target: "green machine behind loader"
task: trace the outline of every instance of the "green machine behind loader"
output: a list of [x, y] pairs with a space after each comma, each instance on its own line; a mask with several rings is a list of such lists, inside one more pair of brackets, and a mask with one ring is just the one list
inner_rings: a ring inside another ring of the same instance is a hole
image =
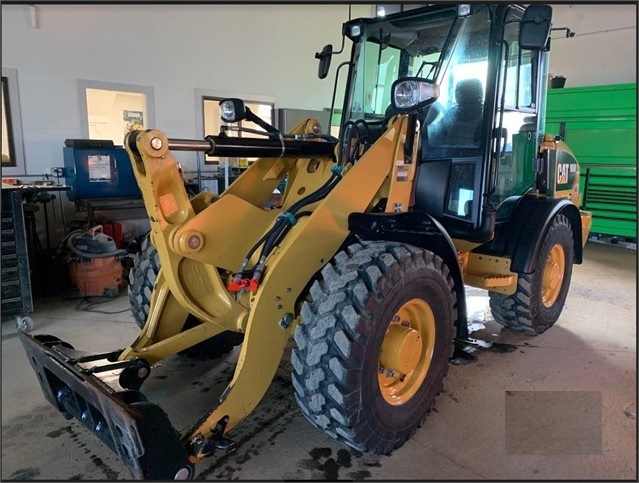
[[[157, 277], [151, 287], [139, 283], [133, 296], [145, 309], [141, 334], [128, 348], [97, 354], [79, 351], [54, 336], [21, 334], [21, 339], [47, 399], [68, 418], [75, 417], [121, 458], [136, 479], [188, 479], [200, 458], [235, 448], [232, 429], [248, 417], [268, 389], [290, 337], [294, 337], [292, 389], [305, 417], [326, 434], [362, 452], [386, 454], [403, 445], [420, 425], [441, 389], [454, 344], [468, 342], [465, 285], [488, 289], [493, 318], [508, 329], [538, 334], [552, 326], [561, 314], [569, 287], [573, 263], [579, 263], [592, 217], [579, 209], [579, 170], [577, 162], [561, 139], [544, 133], [547, 59], [552, 10], [548, 5], [434, 5], [383, 17], [353, 19], [343, 24], [343, 45], [350, 41], [350, 60], [341, 65], [347, 72], [339, 140], [323, 132], [317, 120], [302, 121], [289, 133], [282, 133], [256, 116], [238, 98], [221, 101], [222, 118], [226, 123], [253, 122], [264, 131], [262, 137], [231, 137], [224, 132], [198, 140], [170, 139], [160, 130], [132, 131], [124, 140], [149, 216]], [[184, 435], [176, 432], [166, 412], [140, 391], [155, 363], [205, 342], [212, 352], [242, 342], [233, 379], [212, 406]], [[171, 153], [176, 150], [201, 151], [213, 156], [259, 157], [220, 197], [204, 192], [189, 199]], [[334, 51], [329, 44], [318, 53], [320, 78], [326, 77]], [[279, 207], [266, 206], [273, 191], [285, 178], [286, 186]], [[147, 305], [140, 292], [152, 289]]]

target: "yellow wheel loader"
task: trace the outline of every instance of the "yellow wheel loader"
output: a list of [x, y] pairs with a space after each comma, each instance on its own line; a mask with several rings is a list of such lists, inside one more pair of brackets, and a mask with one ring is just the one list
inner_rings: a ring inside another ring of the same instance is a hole
[[[546, 5], [433, 5], [383, 17], [351, 19], [343, 25], [342, 50], [350, 41], [351, 57], [337, 69], [347, 75], [339, 139], [324, 133], [316, 120], [303, 121], [286, 134], [260, 119], [237, 98], [220, 102], [221, 116], [230, 127], [203, 140], [169, 139], [161, 130], [131, 131], [124, 140], [148, 212], [157, 276], [149, 288], [141, 334], [128, 348], [97, 354], [83, 352], [52, 336], [19, 334], [47, 399], [68, 418], [75, 417], [121, 457], [135, 479], [187, 479], [194, 476], [194, 466], [202, 457], [234, 450], [233, 428], [249, 416], [269, 387], [290, 337], [294, 337], [292, 387], [301, 410], [312, 424], [339, 441], [363, 452], [386, 454], [406, 443], [432, 407], [440, 390], [455, 343], [470, 343], [466, 316], [465, 285], [488, 289], [494, 319], [509, 329], [538, 334], [555, 324], [566, 301], [573, 263], [580, 263], [592, 217], [579, 209], [579, 166], [561, 137], [543, 133], [552, 8]], [[164, 410], [146, 398], [140, 388], [156, 362], [204, 343], [216, 342], [220, 351], [242, 342], [233, 379], [207, 414], [194, 416], [193, 428], [179, 435]], [[189, 199], [171, 152], [196, 150], [213, 156], [259, 157], [220, 197], [204, 192]], [[329, 44], [318, 53], [320, 78], [326, 77], [334, 50]], [[227, 129], [246, 130], [248, 121], [257, 124], [261, 137], [229, 137]], [[281, 206], [269, 206], [269, 197], [285, 179]]]

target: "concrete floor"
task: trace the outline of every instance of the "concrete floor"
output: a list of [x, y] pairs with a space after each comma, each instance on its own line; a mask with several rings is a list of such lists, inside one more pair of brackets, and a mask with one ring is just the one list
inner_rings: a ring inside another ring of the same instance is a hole
[[[207, 458], [197, 465], [195, 480], [331, 479], [512, 480], [522, 479], [637, 480], [636, 250], [588, 242], [584, 264], [574, 267], [573, 280], [564, 312], [554, 328], [535, 338], [502, 330], [489, 316], [486, 293], [475, 289], [468, 291], [473, 323], [472, 337], [504, 344], [477, 351], [473, 363], [452, 365], [433, 413], [407, 444], [389, 456], [362, 455], [339, 444], [310, 425], [296, 406], [285, 361], [258, 409], [230, 434], [240, 445], [233, 455]], [[2, 479], [113, 480], [130, 478], [129, 472], [113, 454], [75, 420], [67, 421], [44, 400], [35, 375], [28, 363], [12, 323], [2, 323]], [[231, 374], [238, 349], [222, 360], [203, 362], [174, 357], [156, 366], [143, 388], [150, 400], [161, 404], [179, 431], [185, 431], [201, 417]], [[83, 350], [107, 350], [127, 346], [137, 333], [125, 296], [99, 305], [78, 307], [78, 301], [36, 302], [34, 333], [52, 333]], [[569, 403], [583, 396], [589, 401], [580, 410], [596, 417], [571, 419], [576, 410]], [[554, 414], [555, 422], [544, 428], [540, 412]], [[585, 432], [575, 432], [571, 424], [587, 426]], [[543, 403], [540, 396], [555, 398], [556, 404]], [[562, 436], [569, 433], [577, 436], [572, 443]], [[533, 397], [522, 404], [520, 396]]]

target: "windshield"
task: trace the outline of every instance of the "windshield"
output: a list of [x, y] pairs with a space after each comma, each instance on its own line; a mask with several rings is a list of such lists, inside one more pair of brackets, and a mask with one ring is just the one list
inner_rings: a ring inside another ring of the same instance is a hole
[[455, 9], [424, 14], [418, 17], [394, 21], [380, 22], [365, 26], [356, 63], [350, 110], [350, 119], [366, 119], [383, 118], [391, 101], [391, 85], [398, 77], [413, 76], [435, 80], [442, 69], [447, 53], [451, 47], [449, 39], [454, 38], [462, 19], [457, 20]]
[[356, 58], [349, 110], [346, 120], [365, 120], [386, 119], [390, 118], [388, 110], [391, 103], [391, 86], [396, 79], [409, 76], [420, 77], [437, 82], [440, 87], [439, 103], [446, 108], [455, 106], [455, 89], [459, 82], [468, 79], [476, 79], [485, 93], [488, 58], [489, 15], [486, 6], [476, 6], [472, 15], [458, 18], [456, 8], [439, 9], [395, 20], [389, 19], [364, 26]]

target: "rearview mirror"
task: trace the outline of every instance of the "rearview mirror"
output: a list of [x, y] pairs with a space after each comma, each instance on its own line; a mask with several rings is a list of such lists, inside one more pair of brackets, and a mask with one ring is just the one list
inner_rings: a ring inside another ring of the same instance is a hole
[[531, 4], [526, 9], [520, 22], [519, 41], [519, 48], [529, 50], [541, 50], [545, 48], [547, 43], [548, 37], [550, 32], [552, 15], [552, 8], [550, 5], [538, 4]]
[[327, 76], [330, 66], [332, 55], [333, 53], [332, 44], [326, 44], [320, 53], [315, 53], [315, 58], [319, 59], [318, 74], [319, 79], [323, 79]]

